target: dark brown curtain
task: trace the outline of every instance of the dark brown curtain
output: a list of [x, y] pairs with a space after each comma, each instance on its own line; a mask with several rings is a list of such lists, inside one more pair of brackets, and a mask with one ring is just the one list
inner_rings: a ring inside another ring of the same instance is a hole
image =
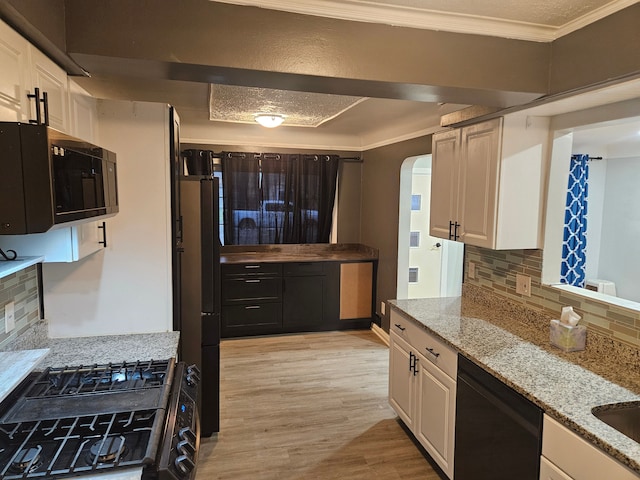
[[260, 192], [260, 154], [252, 153], [245, 153], [223, 152], [222, 159], [223, 183], [223, 195], [224, 241], [225, 245], [252, 244], [260, 244], [258, 233], [259, 217], [261, 201]]
[[[247, 172], [246, 162], [235, 162], [241, 154], [226, 152], [223, 155], [223, 181], [226, 197], [233, 193], [232, 201], [226, 200], [224, 208], [225, 226], [225, 244], [325, 243], [329, 241], [336, 188], [339, 157], [335, 155], [266, 154], [250, 154], [253, 160], [259, 159], [259, 178], [258, 191], [245, 192], [232, 190], [256, 189], [255, 182], [239, 182], [238, 168], [244, 176]], [[248, 201], [238, 202], [237, 198], [246, 199], [259, 199], [259, 205], [255, 211], [255, 204]], [[251, 209], [243, 208], [251, 203]], [[244, 227], [248, 227], [252, 231], [247, 231]]]

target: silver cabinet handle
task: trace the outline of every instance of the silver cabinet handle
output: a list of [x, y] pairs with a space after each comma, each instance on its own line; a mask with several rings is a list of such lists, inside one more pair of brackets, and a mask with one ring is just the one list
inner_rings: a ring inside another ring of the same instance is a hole
[[256, 269], [260, 268], [260, 265], [245, 265], [244, 268], [247, 269]]
[[250, 280], [246, 280], [243, 282], [248, 283], [259, 283], [262, 281], [258, 279], [252, 279]]
[[262, 308], [258, 305], [254, 305], [252, 306], [245, 306], [245, 310], [258, 309]]

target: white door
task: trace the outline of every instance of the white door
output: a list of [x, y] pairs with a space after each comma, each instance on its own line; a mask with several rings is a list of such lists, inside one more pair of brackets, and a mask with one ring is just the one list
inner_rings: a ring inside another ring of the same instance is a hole
[[410, 271], [408, 289], [408, 298], [428, 298], [440, 296], [442, 251], [443, 240], [429, 235], [429, 228], [432, 169], [414, 165], [412, 180], [412, 203], [410, 229], [409, 265]]

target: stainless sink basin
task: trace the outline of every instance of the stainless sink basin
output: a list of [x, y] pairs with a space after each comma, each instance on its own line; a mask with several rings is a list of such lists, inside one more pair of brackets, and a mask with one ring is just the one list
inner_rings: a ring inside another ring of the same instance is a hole
[[640, 401], [635, 402], [628, 402], [617, 404], [599, 406], [592, 409], [592, 414], [602, 421], [635, 441], [640, 443]]

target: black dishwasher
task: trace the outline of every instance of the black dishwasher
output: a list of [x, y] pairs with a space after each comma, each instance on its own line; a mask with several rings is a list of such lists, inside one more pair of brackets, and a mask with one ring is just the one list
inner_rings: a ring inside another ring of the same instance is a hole
[[538, 480], [541, 449], [543, 411], [527, 399], [464, 357], [459, 354], [457, 383], [454, 480]]

